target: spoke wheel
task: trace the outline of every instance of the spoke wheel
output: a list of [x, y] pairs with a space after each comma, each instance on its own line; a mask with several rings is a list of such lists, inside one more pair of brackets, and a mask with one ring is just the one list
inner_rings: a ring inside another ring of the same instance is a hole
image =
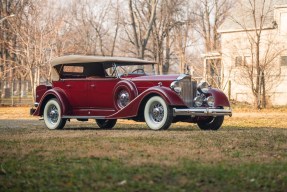
[[46, 103], [44, 110], [44, 121], [47, 127], [47, 128], [52, 129], [61, 129], [65, 126], [66, 120], [61, 118], [61, 109], [57, 99], [54, 99], [54, 98], [50, 100]]
[[172, 111], [170, 108], [162, 98], [158, 96], [152, 96], [147, 102], [145, 106], [144, 112], [144, 116], [146, 123], [148, 126], [150, 128], [154, 130], [164, 130], [169, 128], [172, 122], [173, 118]]
[[112, 129], [115, 125], [117, 121], [117, 119], [96, 119], [96, 122], [98, 126], [102, 129]]

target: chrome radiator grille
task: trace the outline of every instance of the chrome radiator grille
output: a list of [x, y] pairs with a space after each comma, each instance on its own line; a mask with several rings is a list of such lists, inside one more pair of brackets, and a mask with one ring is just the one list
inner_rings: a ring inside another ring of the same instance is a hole
[[184, 102], [188, 107], [192, 107], [193, 103], [193, 100], [196, 94], [196, 89], [197, 85], [196, 81], [191, 81], [191, 79], [190, 78], [186, 78], [179, 81], [181, 88], [182, 86], [182, 90], [180, 94], [180, 95]]

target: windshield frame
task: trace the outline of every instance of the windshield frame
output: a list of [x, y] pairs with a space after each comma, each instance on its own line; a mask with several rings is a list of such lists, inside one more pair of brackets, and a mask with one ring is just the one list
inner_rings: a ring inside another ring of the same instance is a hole
[[[138, 64], [136, 63], [132, 65], [129, 63], [114, 63], [116, 62], [112, 63], [110, 67], [104, 68], [106, 70], [107, 76], [108, 77], [120, 78], [124, 76], [133, 75], [138, 75], [140, 76], [149, 74], [144, 70], [144, 66], [146, 65], [148, 65], [152, 66], [152, 70], [153, 69], [151, 73], [155, 74], [155, 69], [154, 65], [156, 64]], [[138, 69], [139, 70], [143, 70], [143, 73], [131, 73], [134, 71]], [[127, 68], [130, 67], [135, 67], [131, 69], [133, 70], [128, 71]], [[112, 69], [112, 73], [111, 71], [109, 76], [107, 70]], [[121, 72], [120, 71], [120, 70], [124, 72], [123, 73]]]

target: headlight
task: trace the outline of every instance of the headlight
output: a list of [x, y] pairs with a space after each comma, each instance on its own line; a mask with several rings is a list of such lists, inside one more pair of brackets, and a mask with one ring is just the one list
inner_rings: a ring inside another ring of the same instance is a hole
[[209, 86], [207, 82], [202, 82], [198, 84], [197, 90], [201, 93], [207, 93]]
[[206, 98], [206, 103], [207, 103], [209, 107], [214, 107], [214, 103], [215, 101], [213, 96], [210, 96]]
[[204, 99], [203, 97], [199, 96], [194, 98], [194, 103], [196, 107], [198, 107], [202, 106]]
[[181, 93], [182, 88], [180, 86], [178, 81], [175, 81], [171, 83], [170, 88], [175, 91], [175, 92], [179, 94], [180, 93]]

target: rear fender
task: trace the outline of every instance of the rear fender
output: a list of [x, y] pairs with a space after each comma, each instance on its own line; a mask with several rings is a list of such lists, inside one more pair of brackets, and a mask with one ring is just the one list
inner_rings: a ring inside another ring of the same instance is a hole
[[52, 88], [54, 89], [50, 89], [44, 93], [34, 114], [32, 115], [37, 116], [42, 116], [43, 114], [44, 108], [46, 104], [50, 99], [55, 98], [58, 100], [61, 108], [62, 113], [62, 117], [64, 115], [70, 115], [70, 113], [71, 111], [69, 102], [65, 93], [62, 89], [56, 88]]
[[215, 101], [214, 106], [217, 107], [230, 107], [230, 105], [229, 101], [227, 97], [221, 90], [213, 88], [211, 88], [208, 90], [208, 94], [210, 94], [214, 97]]
[[106, 117], [108, 119], [122, 118], [133, 117], [137, 116], [141, 105], [144, 105], [147, 100], [151, 97], [156, 95], [160, 96], [165, 100], [168, 105], [173, 106], [185, 106], [184, 102], [182, 100], [179, 95], [178, 95], [173, 91], [168, 88], [164, 87], [151, 87], [139, 95], [127, 105], [127, 106], [116, 113], [110, 116]]
[[46, 85], [40, 85], [36, 87], [36, 102], [39, 103], [41, 98], [43, 98], [43, 96], [47, 90], [51, 89], [53, 87]]

